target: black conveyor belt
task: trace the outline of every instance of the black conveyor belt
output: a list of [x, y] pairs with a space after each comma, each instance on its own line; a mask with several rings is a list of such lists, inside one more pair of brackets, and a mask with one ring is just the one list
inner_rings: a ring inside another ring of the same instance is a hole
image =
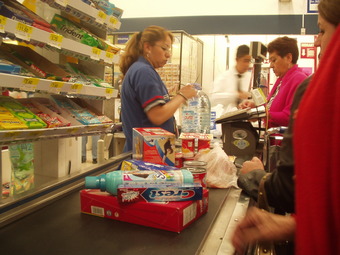
[[74, 192], [27, 216], [0, 229], [0, 255], [27, 255], [31, 254], [42, 255], [78, 255], [140, 255], [165, 255], [169, 254], [174, 255], [191, 255], [195, 254], [219, 211], [220, 207], [229, 193], [229, 189], [211, 189], [209, 195], [209, 206], [208, 213], [204, 215], [181, 232], [180, 234], [172, 232], [142, 226], [84, 214], [80, 213], [80, 200], [79, 191]]

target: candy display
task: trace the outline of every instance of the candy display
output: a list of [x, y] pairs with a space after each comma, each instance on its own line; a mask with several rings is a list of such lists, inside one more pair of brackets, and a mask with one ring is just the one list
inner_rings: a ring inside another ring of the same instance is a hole
[[[28, 109], [18, 102], [12, 98], [10, 97], [5, 96], [1, 96], [0, 99], [0, 106], [4, 108], [9, 111], [12, 115], [23, 123], [29, 128], [43, 128], [47, 127], [47, 124], [40, 118]], [[2, 125], [3, 128], [10, 127], [11, 127], [11, 122], [6, 122], [5, 125]], [[13, 128], [8, 128], [11, 129], [15, 129], [19, 123], [15, 122], [13, 124]]]

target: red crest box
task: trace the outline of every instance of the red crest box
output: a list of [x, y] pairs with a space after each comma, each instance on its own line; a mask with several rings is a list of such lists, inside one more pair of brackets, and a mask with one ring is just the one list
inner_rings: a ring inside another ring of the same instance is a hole
[[85, 189], [80, 191], [81, 207], [81, 212], [84, 213], [107, 218], [146, 226], [170, 231], [179, 233], [207, 212], [208, 208], [208, 196], [209, 192], [207, 188], [204, 191], [202, 200], [174, 202], [166, 202], [150, 203], [141, 201], [136, 203], [124, 204], [119, 203], [117, 197], [110, 194], [109, 193], [94, 189], [93, 190]]
[[138, 160], [142, 160], [148, 162], [164, 165], [175, 166], [175, 135], [161, 128], [153, 127], [148, 128], [133, 128], [133, 158]]

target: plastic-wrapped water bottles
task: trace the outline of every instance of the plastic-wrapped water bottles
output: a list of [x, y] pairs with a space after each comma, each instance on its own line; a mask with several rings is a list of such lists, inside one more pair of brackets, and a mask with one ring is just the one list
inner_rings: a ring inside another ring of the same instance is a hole
[[182, 132], [187, 133], [210, 133], [211, 110], [211, 106], [210, 101], [208, 97], [202, 90], [201, 86], [197, 84], [194, 84], [196, 89], [198, 90], [197, 97], [188, 100], [187, 105], [183, 105], [182, 110]]

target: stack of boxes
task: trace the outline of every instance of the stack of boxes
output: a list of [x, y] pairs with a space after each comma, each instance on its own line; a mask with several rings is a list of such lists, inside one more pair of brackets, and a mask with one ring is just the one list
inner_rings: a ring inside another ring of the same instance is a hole
[[121, 167], [123, 175], [135, 174], [139, 176], [145, 174], [145, 181], [135, 182], [124, 181], [126, 177], [122, 177], [123, 184], [118, 186], [117, 195], [113, 195], [97, 189], [90, 189], [82, 190], [80, 194], [81, 200], [81, 212], [89, 214], [104, 217], [166, 230], [176, 232], [180, 232], [208, 211], [208, 189], [202, 188], [201, 183], [182, 183], [149, 181], [150, 173], [156, 171], [158, 176], [171, 176], [171, 172], [182, 171], [174, 166], [175, 158], [175, 135], [160, 128], [135, 128], [133, 132], [134, 143], [133, 148], [134, 159], [124, 161]]

